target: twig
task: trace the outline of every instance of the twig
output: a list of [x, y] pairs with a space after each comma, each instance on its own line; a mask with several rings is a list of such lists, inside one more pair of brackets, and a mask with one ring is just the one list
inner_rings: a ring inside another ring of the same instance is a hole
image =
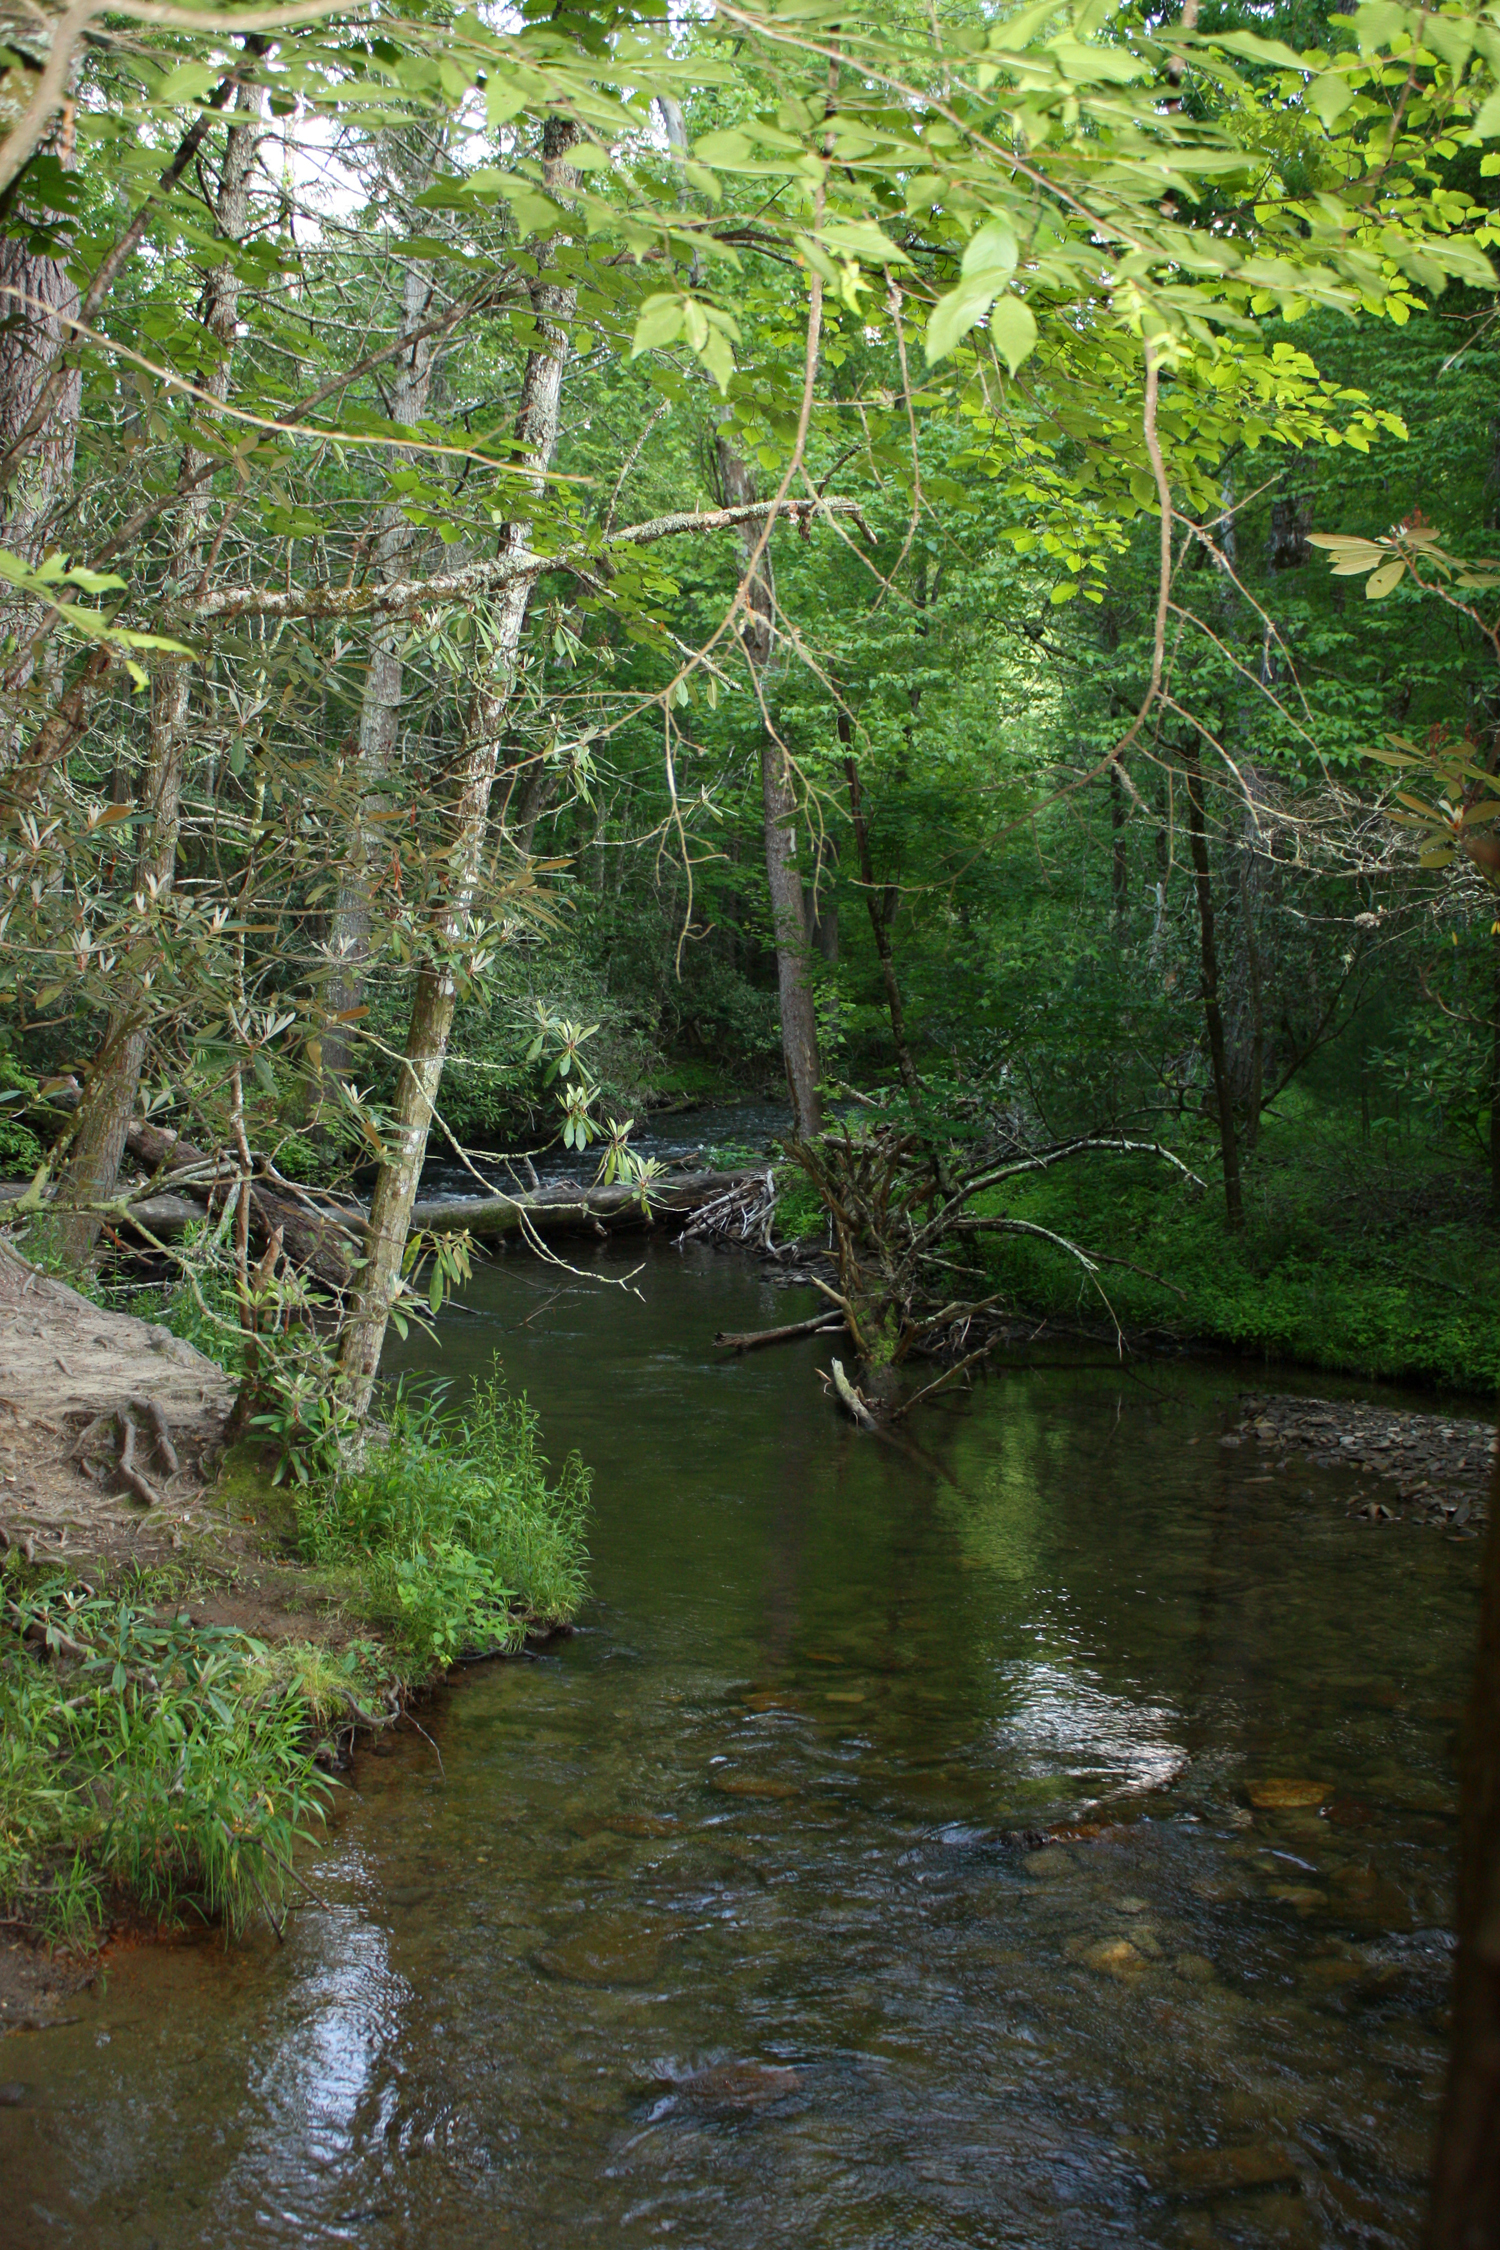
[[997, 1339], [991, 1336], [983, 1345], [967, 1355], [909, 1399], [899, 1404], [892, 1410], [890, 1420], [897, 1421], [904, 1419], [919, 1404], [976, 1362], [987, 1357]]
[[433, 1749], [442, 1777], [446, 1778], [445, 1770], [441, 1753], [435, 1741], [408, 1710], [404, 1714], [408, 1721]]

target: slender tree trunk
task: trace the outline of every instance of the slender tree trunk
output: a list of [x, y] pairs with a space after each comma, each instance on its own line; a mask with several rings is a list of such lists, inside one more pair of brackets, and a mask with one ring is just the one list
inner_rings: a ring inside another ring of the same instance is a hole
[[1265, 1066], [1266, 1042], [1263, 983], [1260, 952], [1255, 925], [1256, 887], [1247, 882], [1242, 884], [1242, 902], [1245, 915], [1244, 931], [1251, 1020], [1251, 1062], [1246, 1114], [1246, 1145], [1251, 1154], [1256, 1150], [1265, 1095]]
[[1238, 1230], [1244, 1223], [1239, 1158], [1220, 998], [1210, 864], [1207, 843], [1201, 762], [1195, 741], [1183, 750], [1187, 789], [1189, 841], [1194, 870], [1200, 934], [1202, 995], [1220, 1136], [1227, 1218], [1231, 1229]]
[[[358, 798], [350, 842], [329, 927], [328, 952], [332, 966], [325, 990], [324, 1024], [320, 1040], [320, 1074], [325, 1082], [348, 1073], [351, 1047], [348, 1023], [362, 1003], [372, 923], [371, 820], [386, 805], [384, 790], [399, 740], [404, 684], [402, 650], [411, 628], [403, 621], [377, 626], [372, 634], [356, 752]], [[418, 339], [394, 363], [389, 419], [410, 428], [425, 415], [437, 352], [433, 338]], [[370, 565], [374, 582], [387, 585], [403, 577], [416, 534], [404, 511], [394, 505], [381, 511]], [[418, 264], [405, 268], [399, 329], [402, 340], [414, 334], [429, 316], [432, 291], [428, 267]]]
[[[17, 294], [0, 295], [0, 458], [10, 453], [26, 429], [61, 351], [72, 338], [59, 316], [77, 314], [80, 299], [64, 259], [35, 253], [25, 241], [0, 235], [0, 284]], [[72, 494], [83, 375], [76, 364], [65, 375], [44, 424], [27, 442], [0, 502], [0, 544], [34, 566], [45, 557], [59, 508]], [[0, 635], [13, 636], [18, 655], [6, 676], [5, 764], [15, 759], [22, 701], [36, 669], [29, 645], [44, 611], [26, 596], [12, 594], [0, 608]], [[57, 662], [50, 643], [36, 690], [55, 700], [58, 687]], [[68, 171], [73, 168], [71, 130], [47, 144]]]
[[[447, 893], [437, 913], [434, 954], [419, 966], [395, 1104], [393, 1147], [375, 1182], [363, 1272], [339, 1351], [345, 1398], [358, 1415], [367, 1411], [395, 1296], [455, 1012], [458, 989], [445, 957], [461, 947], [467, 934], [480, 875], [489, 806], [506, 714], [514, 685], [529, 589], [524, 579], [500, 591], [491, 615], [493, 674], [476, 696], [450, 824]], [[518, 464], [532, 472], [532, 491], [540, 500], [558, 435], [562, 379], [568, 350], [567, 326], [576, 307], [576, 284], [548, 270], [568, 238], [560, 234], [532, 245], [537, 275], [530, 292], [539, 340], [528, 356], [515, 428]], [[551, 118], [544, 127], [543, 170], [551, 194], [566, 197], [577, 180], [566, 159], [580, 132], [568, 119]], [[529, 547], [531, 523], [509, 522], [502, 535], [501, 552], [522, 553]]]
[[1112, 845], [1111, 852], [1111, 916], [1114, 935], [1117, 943], [1124, 938], [1128, 921], [1129, 860], [1126, 833], [1128, 810], [1123, 783], [1116, 766], [1110, 768]]
[[1491, 1476], [1490, 1513], [1482, 1581], [1479, 1642], [1466, 1721], [1463, 1767], [1457, 1930], [1448, 2080], [1434, 2162], [1432, 2197], [1424, 2241], [1426, 2250], [1496, 2250], [1500, 2243], [1500, 1460], [1498, 1456]]
[[[794, 1139], [810, 1137], [820, 1126], [819, 1082], [821, 1071], [802, 884], [796, 853], [797, 806], [786, 752], [765, 727], [760, 743], [764, 843], [777, 962], [779, 1005], [783, 1054], [792, 1111]], [[774, 649], [774, 584], [767, 550], [757, 562], [748, 593], [743, 639], [747, 660], [763, 687]], [[720, 434], [717, 443], [718, 465], [726, 505], [753, 503], [758, 497], [753, 472]], [[739, 536], [748, 562], [761, 538], [761, 527], [752, 523], [742, 527]]]
[[[60, 1250], [72, 1262], [82, 1264], [97, 1246], [101, 1222], [86, 1207], [113, 1195], [148, 1046], [151, 1005], [148, 990], [137, 984], [111, 1016], [90, 1080], [59, 1186], [56, 1230]], [[167, 655], [155, 669], [146, 764], [141, 793], [136, 888], [151, 910], [164, 910], [174, 888], [191, 693], [191, 660]], [[217, 232], [225, 241], [237, 241], [248, 227], [250, 175], [258, 139], [261, 90], [242, 84], [235, 100], [241, 119], [228, 132], [215, 211]], [[227, 398], [238, 317], [239, 279], [231, 259], [206, 275], [199, 313], [217, 353], [201, 384], [215, 400]], [[208, 456], [188, 445], [179, 472], [183, 497], [174, 516], [171, 578], [184, 592], [199, 569], [200, 538], [211, 499], [210, 485], [200, 477]]]
[[920, 1091], [920, 1082], [912, 1058], [906, 1032], [903, 1003], [893, 957], [888, 924], [877, 895], [857, 760], [848, 748], [852, 731], [847, 715], [839, 713], [838, 732], [846, 750], [844, 763], [849, 793], [851, 816], [862, 885], [882, 976], [897, 1066], [904, 1086], [914, 1098]]

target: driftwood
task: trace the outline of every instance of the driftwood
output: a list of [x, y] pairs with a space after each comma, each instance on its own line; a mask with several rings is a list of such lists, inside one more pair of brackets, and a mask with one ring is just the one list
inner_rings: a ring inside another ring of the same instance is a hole
[[843, 1331], [845, 1324], [841, 1318], [825, 1311], [806, 1320], [757, 1331], [717, 1333], [713, 1340], [716, 1346], [744, 1351], [779, 1342], [823, 1334], [836, 1334]]
[[840, 1401], [856, 1422], [865, 1429], [874, 1430], [876, 1426], [874, 1418], [858, 1390], [851, 1384], [839, 1359], [835, 1357], [831, 1363], [832, 1383]]

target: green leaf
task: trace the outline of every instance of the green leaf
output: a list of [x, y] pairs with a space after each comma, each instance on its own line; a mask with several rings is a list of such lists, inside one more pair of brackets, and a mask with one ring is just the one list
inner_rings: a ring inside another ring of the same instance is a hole
[[925, 352], [928, 363], [932, 364], [946, 356], [984, 316], [995, 294], [995, 283], [962, 283], [937, 301], [928, 320], [925, 339]]
[[879, 268], [911, 264], [910, 258], [873, 223], [865, 221], [830, 220], [824, 224], [819, 238], [827, 248], [842, 256], [859, 259], [866, 264]]
[[698, 138], [693, 145], [694, 155], [706, 164], [726, 168], [736, 168], [752, 160], [754, 155], [753, 144], [744, 133], [730, 129], [710, 132]]
[[1306, 90], [1305, 100], [1329, 131], [1354, 102], [1354, 94], [1346, 78], [1338, 72], [1329, 71], [1321, 74], [1313, 80]]
[[697, 355], [713, 377], [721, 395], [727, 395], [730, 381], [735, 371], [735, 362], [732, 348], [726, 336], [718, 328], [710, 330]]
[[1012, 294], [1008, 293], [997, 298], [990, 319], [991, 336], [1013, 376], [1035, 349], [1038, 336], [1036, 321], [1028, 306]]
[[1264, 38], [1247, 30], [1213, 34], [1205, 44], [1245, 57], [1250, 60], [1302, 71], [1306, 67], [1304, 57], [1282, 42]]
[[676, 341], [683, 331], [684, 299], [676, 293], [655, 293], [645, 300], [638, 315], [632, 343], [631, 358], [635, 357], [648, 350], [665, 346]]
[[1395, 588], [1405, 574], [1408, 565], [1398, 557], [1386, 562], [1368, 578], [1365, 590], [1367, 598], [1375, 600], [1381, 599]]
[[962, 256], [961, 273], [968, 280], [983, 274], [996, 276], [996, 284], [1015, 270], [1019, 254], [1016, 236], [1008, 220], [995, 217], [981, 226], [967, 244]]

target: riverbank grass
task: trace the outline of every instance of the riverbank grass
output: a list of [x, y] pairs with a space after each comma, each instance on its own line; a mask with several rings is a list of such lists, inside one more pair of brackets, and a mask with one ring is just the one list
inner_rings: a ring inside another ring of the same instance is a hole
[[362, 1462], [329, 1485], [300, 1491], [297, 1504], [301, 1550], [311, 1563], [354, 1569], [363, 1615], [380, 1623], [418, 1669], [445, 1666], [468, 1652], [512, 1653], [530, 1630], [572, 1620], [586, 1588], [589, 1475], [577, 1456], [570, 1456], [555, 1484], [539, 1451], [538, 1419], [524, 1398], [510, 1398], [496, 1369], [459, 1411], [448, 1407], [443, 1387], [424, 1395], [399, 1387], [382, 1409], [383, 1433], [367, 1444]]
[[[196, 1918], [234, 1934], [259, 1910], [277, 1925], [302, 1881], [293, 1862], [336, 1806], [338, 1747], [358, 1730], [397, 1724], [407, 1702], [461, 1657], [515, 1652], [531, 1634], [568, 1625], [586, 1592], [588, 1474], [574, 1457], [552, 1478], [531, 1408], [507, 1395], [497, 1370], [461, 1411], [437, 1395], [395, 1391], [361, 1463], [300, 1489], [274, 1483], [274, 1455], [237, 1447], [213, 1496], [223, 1524], [252, 1535], [254, 1554], [220, 1554], [202, 1531], [171, 1567], [114, 1576], [81, 1555], [66, 1571], [29, 1562], [13, 1546], [0, 1563], [0, 1913], [10, 1925], [56, 1945], [86, 1946], [122, 1907], [161, 1923]], [[242, 1601], [256, 1628], [204, 1621], [204, 1608], [223, 1614]]]

